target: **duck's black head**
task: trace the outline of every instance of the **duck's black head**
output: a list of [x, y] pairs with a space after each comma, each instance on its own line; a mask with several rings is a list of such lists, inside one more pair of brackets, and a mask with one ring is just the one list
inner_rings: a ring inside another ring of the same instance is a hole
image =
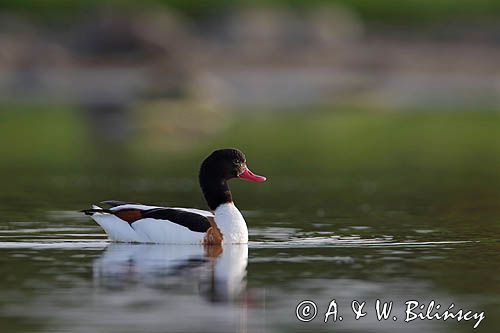
[[210, 208], [214, 210], [222, 203], [232, 202], [232, 198], [231, 193], [227, 185], [227, 180], [234, 178], [239, 178], [253, 182], [264, 182], [266, 178], [252, 173], [247, 167], [245, 155], [238, 149], [230, 148], [217, 150], [211, 153], [203, 162], [200, 168], [199, 177], [200, 185]]

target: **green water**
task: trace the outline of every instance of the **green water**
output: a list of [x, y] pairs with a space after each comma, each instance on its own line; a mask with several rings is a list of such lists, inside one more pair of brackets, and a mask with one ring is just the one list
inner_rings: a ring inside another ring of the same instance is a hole
[[[105, 141], [88, 128], [81, 113], [64, 110], [25, 108], [0, 112], [0, 184], [0, 331], [5, 332], [214, 332], [364, 331], [377, 332], [393, 331], [438, 332], [472, 331], [475, 321], [414, 320], [405, 324], [405, 302], [412, 299], [426, 304], [434, 300], [446, 309], [452, 303], [465, 310], [484, 311], [485, 317], [476, 331], [496, 332], [499, 323], [500, 289], [499, 223], [500, 219], [500, 114], [491, 112], [344, 113], [320, 112], [230, 117], [218, 130], [193, 134], [197, 139], [187, 141], [172, 131], [149, 136], [139, 129], [123, 141]], [[167, 245], [110, 244], [101, 230], [89, 219], [76, 212], [93, 202], [115, 199], [207, 209], [195, 180], [199, 163], [213, 148], [235, 146], [245, 151], [252, 170], [269, 178], [263, 185], [232, 181], [233, 195], [249, 226], [250, 240], [248, 247], [224, 248], [223, 256], [208, 255], [204, 248]], [[318, 316], [306, 324], [295, 318], [296, 304], [307, 299], [317, 303]], [[378, 322], [373, 308], [375, 300], [394, 301], [392, 317]], [[343, 321], [322, 323], [329, 303], [335, 298]], [[366, 316], [355, 321], [351, 301], [366, 301]]]

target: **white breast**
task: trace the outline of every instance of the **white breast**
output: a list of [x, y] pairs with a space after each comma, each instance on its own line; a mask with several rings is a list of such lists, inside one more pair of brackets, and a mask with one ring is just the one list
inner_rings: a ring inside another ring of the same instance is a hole
[[243, 217], [240, 212], [233, 203], [226, 203], [219, 206], [215, 211], [215, 221], [223, 237], [223, 243], [228, 244], [235, 244], [248, 243], [248, 231], [246, 223]]

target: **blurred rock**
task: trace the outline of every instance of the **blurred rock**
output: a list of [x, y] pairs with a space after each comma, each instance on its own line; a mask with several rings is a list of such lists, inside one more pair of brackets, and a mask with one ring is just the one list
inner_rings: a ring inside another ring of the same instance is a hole
[[382, 106], [500, 106], [500, 52], [497, 39], [476, 40], [473, 33], [458, 39], [443, 40], [443, 33], [418, 35], [403, 31], [393, 33], [385, 28], [367, 31], [355, 13], [339, 6], [322, 6], [306, 10], [267, 8], [239, 8], [203, 19], [190, 20], [162, 7], [133, 12], [103, 9], [74, 20], [70, 24], [47, 26], [0, 12], [0, 102], [47, 103], [64, 103], [80, 105], [90, 109], [124, 109], [139, 101], [160, 99], [183, 100], [198, 100], [202, 103], [234, 108], [259, 107], [288, 107], [330, 103], [376, 104]]
[[338, 5], [336, 6], [320, 6], [311, 10], [308, 14], [308, 22], [310, 29], [311, 36], [315, 42], [314, 45], [321, 47], [329, 47], [336, 46], [341, 47], [342, 45], [360, 41], [364, 33], [364, 29], [360, 19], [351, 11], [348, 9]]

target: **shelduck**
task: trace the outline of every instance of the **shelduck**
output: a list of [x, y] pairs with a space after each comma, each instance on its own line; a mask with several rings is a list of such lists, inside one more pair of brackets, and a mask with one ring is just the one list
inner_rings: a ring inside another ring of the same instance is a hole
[[102, 208], [96, 205], [82, 211], [102, 227], [111, 241], [122, 242], [153, 243], [172, 244], [202, 244], [209, 245], [248, 243], [248, 231], [246, 223], [242, 215], [233, 202], [232, 195], [227, 183], [229, 179], [238, 178], [252, 182], [263, 182], [267, 178], [252, 173], [247, 166], [245, 155], [239, 149], [221, 149], [213, 152], [202, 162], [199, 173], [199, 183], [208, 205], [211, 211], [187, 208], [175, 208], [145, 205], [112, 200], [102, 202], [111, 208]]

